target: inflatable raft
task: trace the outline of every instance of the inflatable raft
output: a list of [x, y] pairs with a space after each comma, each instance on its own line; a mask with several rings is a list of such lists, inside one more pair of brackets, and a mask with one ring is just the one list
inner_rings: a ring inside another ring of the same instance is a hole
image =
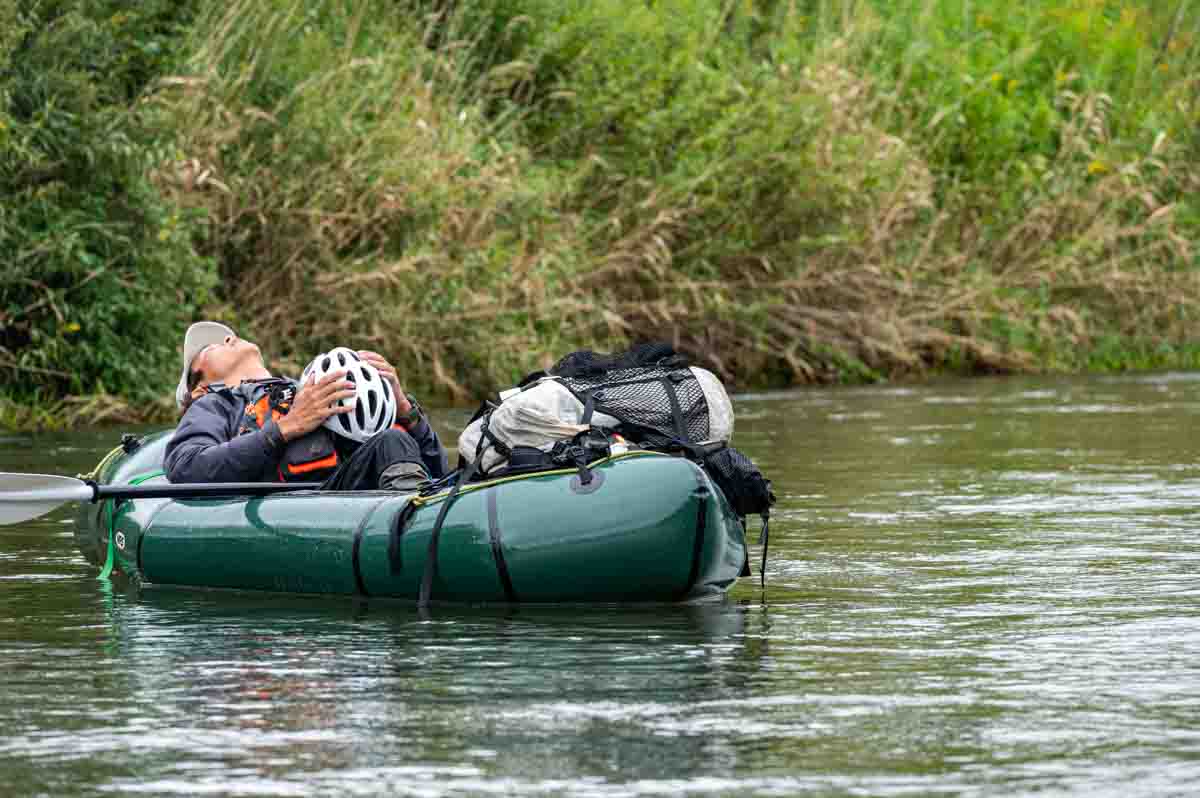
[[[574, 469], [510, 477], [465, 486], [449, 508], [440, 536], [431, 598], [436, 601], [480, 603], [635, 602], [687, 601], [724, 593], [748, 564], [744, 524], [703, 469], [685, 459], [652, 452], [631, 452], [592, 463], [593, 478], [585, 486]], [[418, 599], [431, 533], [446, 493], [418, 496], [381, 492], [294, 491], [259, 497], [236, 496], [200, 499], [143, 498], [81, 505], [75, 529], [79, 548], [90, 561], [116, 569], [145, 584]], [[100, 464], [92, 477], [99, 484], [152, 484], [166, 481], [160, 470], [169, 433], [163, 431], [117, 450]]]

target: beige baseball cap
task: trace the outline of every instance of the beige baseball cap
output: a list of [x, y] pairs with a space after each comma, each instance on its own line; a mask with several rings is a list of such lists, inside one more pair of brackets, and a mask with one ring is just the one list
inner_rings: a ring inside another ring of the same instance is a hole
[[210, 345], [222, 343], [227, 336], [237, 336], [232, 329], [221, 323], [209, 321], [201, 321], [190, 325], [186, 332], [183, 349], [182, 370], [176, 393], [176, 402], [178, 407], [182, 408], [185, 401], [189, 394], [187, 384], [192, 362], [203, 349]]

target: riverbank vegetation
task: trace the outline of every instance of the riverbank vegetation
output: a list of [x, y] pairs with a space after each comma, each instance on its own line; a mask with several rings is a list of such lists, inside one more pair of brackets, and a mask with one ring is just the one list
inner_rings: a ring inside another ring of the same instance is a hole
[[142, 4], [73, 0], [25, 7], [1, 1], [0, 80], [0, 179], [8, 199], [0, 216], [0, 367], [9, 415], [75, 396], [132, 419], [164, 413], [182, 326], [201, 312], [222, 317], [259, 341], [282, 371], [298, 370], [310, 353], [351, 341], [390, 353], [413, 389], [455, 399], [475, 398], [576, 347], [614, 348], [636, 338], [667, 337], [740, 388], [965, 373], [1197, 366], [1200, 356], [1191, 328], [1200, 297], [1195, 249], [1200, 219], [1200, 13], [1184, 0], [1167, 3], [1094, 0], [661, 0], [633, 4], [612, 0], [252, 0]]

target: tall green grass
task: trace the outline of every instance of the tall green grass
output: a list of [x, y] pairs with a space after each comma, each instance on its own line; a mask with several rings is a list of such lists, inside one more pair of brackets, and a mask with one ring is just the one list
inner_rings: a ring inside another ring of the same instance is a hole
[[228, 188], [178, 195], [210, 212], [213, 247], [244, 319], [294, 362], [335, 341], [362, 339], [398, 355], [411, 381], [464, 396], [502, 383], [572, 347], [617, 345], [634, 337], [668, 336], [739, 383], [873, 378], [929, 372], [1081, 367], [1094, 347], [1124, 341], [1133, 364], [1186, 339], [1195, 303], [1197, 22], [1186, 9], [1080, 0], [947, 0], [767, 2], [427, 2], [346, 4], [246, 1], [200, 25], [190, 80], [169, 106], [182, 149]]
[[189, 4], [154, 0], [135, 7], [115, 1], [87, 0], [29, 3], [0, 0], [0, 384], [5, 397], [30, 406], [54, 407], [64, 395], [114, 393], [140, 403], [162, 396], [162, 378], [176, 358], [175, 340], [180, 326], [208, 302], [216, 268], [195, 254], [186, 217], [165, 201], [147, 176], [160, 158], [162, 146], [142, 127], [136, 107], [148, 83], [172, 64], [172, 51], [192, 16]]
[[645, 336], [671, 339], [739, 386], [888, 378], [932, 373], [1196, 365], [1191, 327], [1198, 297], [1196, 241], [1200, 220], [1200, 6], [1093, 0], [656, 0], [650, 4], [604, 0], [241, 0], [225, 7], [207, 6], [178, 41], [185, 65], [141, 97], [139, 118], [152, 124], [155, 159], [145, 173], [191, 234], [197, 253], [219, 265], [218, 313], [257, 337], [282, 369], [297, 368], [312, 354], [335, 343], [362, 343], [393, 355], [412, 388], [464, 398], [506, 383], [573, 348], [611, 348]]

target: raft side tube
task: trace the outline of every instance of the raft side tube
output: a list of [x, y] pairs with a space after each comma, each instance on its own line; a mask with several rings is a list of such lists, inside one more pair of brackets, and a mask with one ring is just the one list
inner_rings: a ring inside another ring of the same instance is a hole
[[409, 501], [409, 497], [380, 492], [332, 493], [300, 492], [252, 498], [201, 500], [175, 500], [156, 515], [142, 542], [141, 565], [143, 575], [151, 583], [303, 593], [328, 593], [350, 595], [359, 592], [355, 561], [355, 536], [358, 528], [376, 514], [393, 516]]
[[[581, 486], [577, 477], [551, 473], [487, 486], [461, 495], [449, 512], [440, 539], [433, 600], [480, 602], [611, 602], [676, 601], [708, 593], [735, 580], [744, 556], [740, 521], [713, 502], [715, 489], [700, 468], [685, 460], [664, 455], [611, 460], [592, 468], [599, 486]], [[418, 596], [431, 531], [441, 500], [425, 504], [398, 528], [378, 519], [363, 529], [362, 566], [367, 594], [411, 598]]]

